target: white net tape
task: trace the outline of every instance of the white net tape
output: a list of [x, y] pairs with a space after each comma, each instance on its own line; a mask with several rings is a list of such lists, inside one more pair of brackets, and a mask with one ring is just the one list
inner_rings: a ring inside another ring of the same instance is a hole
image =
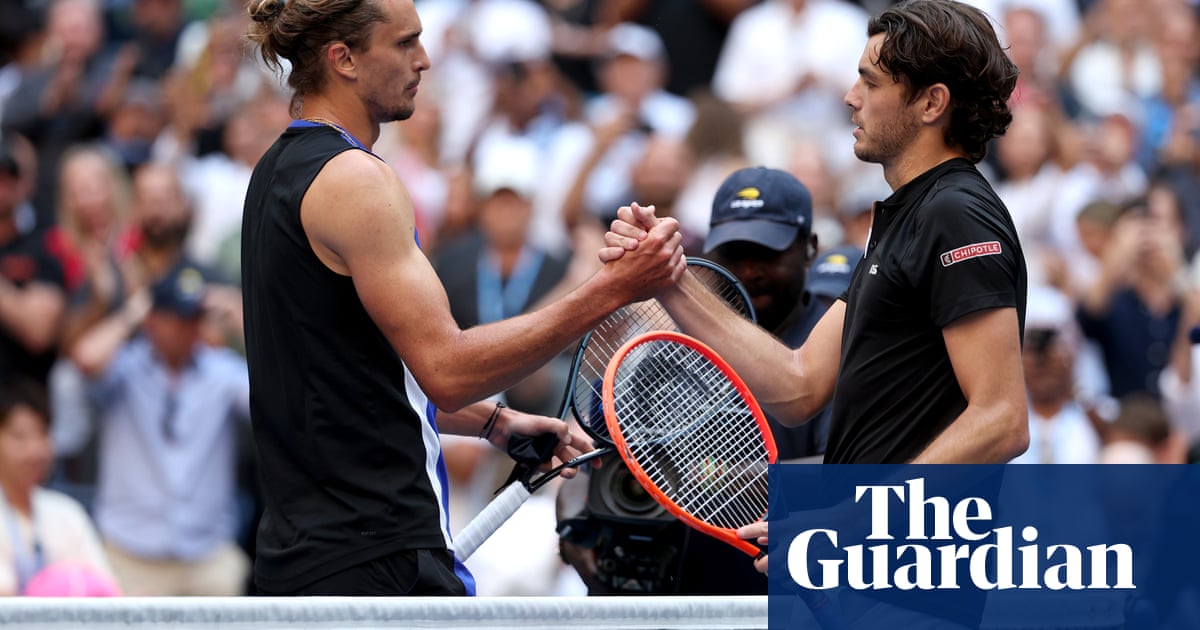
[[766, 629], [767, 623], [767, 597], [690, 597], [632, 596], [626, 597], [495, 598], [277, 598], [255, 597], [231, 598], [100, 598], [89, 599], [11, 598], [0, 602], [0, 625], [23, 628], [104, 628], [139, 626], [159, 628], [351, 628], [361, 630], [376, 628], [469, 628], [473, 630], [563, 628], [575, 630], [660, 629]]
[[[136, 627], [186, 629], [352, 628], [358, 630], [385, 628], [490, 630], [494, 629], [649, 630], [710, 630], [767, 629], [767, 597], [704, 597], [616, 596], [608, 597], [410, 598], [365, 598], [331, 597], [280, 598], [255, 597], [223, 598], [0, 598], [0, 626], [35, 629]], [[1125, 593], [1076, 594], [1055, 609], [1050, 618], [1043, 613], [1032, 621], [1024, 611], [1049, 593], [991, 593], [983, 628], [987, 630], [1055, 630], [1110, 629], [1123, 628]], [[1045, 610], [1044, 601], [1037, 609]]]

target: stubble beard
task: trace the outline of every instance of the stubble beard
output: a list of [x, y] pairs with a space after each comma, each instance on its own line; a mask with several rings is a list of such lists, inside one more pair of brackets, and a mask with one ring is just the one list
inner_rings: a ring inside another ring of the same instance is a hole
[[877, 131], [872, 135], [873, 145], [867, 145], [863, 140], [867, 139], [865, 127], [860, 139], [854, 146], [854, 151], [857, 158], [864, 162], [886, 164], [891, 162], [912, 144], [919, 130], [919, 124], [915, 119], [906, 117], [898, 113], [892, 117], [882, 122], [877, 127]]

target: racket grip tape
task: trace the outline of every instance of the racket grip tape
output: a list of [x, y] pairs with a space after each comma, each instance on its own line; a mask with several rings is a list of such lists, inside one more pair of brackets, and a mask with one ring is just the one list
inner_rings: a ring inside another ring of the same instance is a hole
[[469, 522], [454, 540], [454, 554], [461, 561], [467, 560], [477, 549], [484, 542], [505, 522], [516, 512], [531, 495], [530, 491], [520, 482], [510, 484], [501, 494], [494, 499], [473, 519]]

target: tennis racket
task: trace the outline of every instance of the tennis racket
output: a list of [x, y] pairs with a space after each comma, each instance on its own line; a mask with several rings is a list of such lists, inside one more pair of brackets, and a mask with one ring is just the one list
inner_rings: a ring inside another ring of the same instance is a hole
[[[464, 562], [493, 533], [516, 512], [533, 493], [560, 475], [564, 469], [576, 467], [614, 452], [603, 413], [601, 389], [605, 371], [612, 358], [623, 344], [643, 333], [658, 330], [678, 330], [678, 326], [657, 300], [652, 299], [627, 305], [610, 314], [580, 340], [571, 362], [570, 372], [558, 415], [565, 420], [570, 411], [594, 443], [595, 449], [560, 465], [537, 478], [519, 479], [510, 484], [454, 537], [454, 553]], [[744, 287], [732, 273], [719, 265], [703, 259], [688, 258], [688, 270], [739, 314], [754, 322], [756, 318], [750, 298]]]
[[[619, 348], [606, 370], [602, 391], [605, 419], [613, 445], [638, 482], [658, 503], [683, 522], [756, 558], [766, 553], [760, 546], [736, 536], [738, 528], [764, 520], [767, 514], [769, 495], [768, 466], [777, 460], [777, 451], [768, 422], [751, 392], [734, 370], [708, 346], [693, 338], [674, 331], [656, 331], [640, 335]], [[820, 625], [827, 630], [838, 630], [849, 627], [822, 593], [801, 590], [801, 595]]]

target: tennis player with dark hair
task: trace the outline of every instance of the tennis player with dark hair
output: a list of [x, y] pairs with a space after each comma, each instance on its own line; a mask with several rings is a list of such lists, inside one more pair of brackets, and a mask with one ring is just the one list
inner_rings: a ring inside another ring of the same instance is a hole
[[436, 429], [484, 437], [503, 449], [511, 434], [558, 434], [560, 460], [587, 450], [586, 439], [570, 439], [565, 422], [474, 402], [507, 388], [553, 357], [620, 305], [647, 297], [677, 281], [684, 269], [677, 222], [663, 221], [652, 230], [638, 255], [607, 265], [561, 301], [520, 317], [463, 330], [454, 323], [443, 287], [418, 245], [411, 198], [392, 169], [370, 151], [383, 123], [409, 118], [420, 79], [431, 63], [420, 41], [421, 23], [412, 0], [262, 0], [250, 6], [251, 36], [268, 65], [288, 63], [294, 121], [258, 163], [249, 186], [244, 212], [242, 257], [251, 407], [265, 506], [257, 541], [255, 584], [266, 594], [391, 595], [470, 593], [471, 577], [452, 556], [446, 504], [446, 475]]
[[[1005, 54], [985, 13], [953, 0], [909, 0], [887, 10], [868, 23], [869, 40], [858, 67], [859, 78], [844, 98], [854, 125], [855, 153], [861, 160], [881, 164], [893, 195], [875, 204], [872, 232], [849, 289], [830, 309], [800, 348], [794, 351], [735, 316], [688, 278], [658, 296], [686, 330], [707, 342], [733, 365], [771, 415], [799, 423], [832, 399], [832, 416], [826, 463], [1003, 463], [1024, 451], [1028, 442], [1026, 401], [1022, 378], [1021, 345], [1027, 283], [1023, 253], [1008, 211], [975, 166], [985, 155], [987, 141], [1005, 131], [1012, 118], [1006, 103], [1014, 87], [1018, 71]], [[622, 209], [600, 258], [609, 262], [640, 248], [639, 236], [657, 220], [643, 209]]]

